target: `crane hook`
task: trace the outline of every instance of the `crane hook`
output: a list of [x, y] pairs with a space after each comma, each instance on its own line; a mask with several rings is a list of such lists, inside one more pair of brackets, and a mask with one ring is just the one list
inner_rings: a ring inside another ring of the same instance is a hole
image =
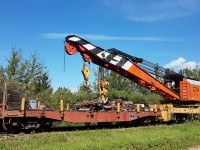
[[82, 71], [81, 71], [83, 75], [85, 81], [85, 85], [88, 89], [90, 84], [89, 83], [90, 70], [88, 66], [84, 63]]

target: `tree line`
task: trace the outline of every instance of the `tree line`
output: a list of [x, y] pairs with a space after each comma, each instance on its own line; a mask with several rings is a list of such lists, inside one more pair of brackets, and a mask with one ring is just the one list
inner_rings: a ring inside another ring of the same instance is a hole
[[[29, 58], [24, 58], [22, 49], [16, 49], [12, 48], [11, 53], [9, 58], [6, 58], [7, 64], [4, 68], [0, 62], [0, 91], [3, 91], [5, 83], [7, 84], [7, 88], [17, 90], [27, 94], [27, 99], [38, 98], [41, 102], [43, 104], [51, 108], [55, 109], [59, 108], [59, 102], [62, 98], [65, 102], [65, 105], [68, 101], [72, 105], [77, 102], [80, 101], [92, 99], [99, 99], [99, 94], [97, 84], [101, 72], [98, 69], [95, 73], [96, 79], [89, 90], [84, 85], [84, 83], [81, 83], [76, 92], [72, 92], [69, 88], [59, 87], [54, 93], [51, 83], [51, 79], [49, 78], [49, 74], [48, 69], [43, 62], [39, 57], [36, 51], [32, 53]], [[140, 103], [149, 104], [158, 103], [162, 101], [162, 97], [144, 88], [139, 86], [135, 83], [111, 71], [106, 71], [106, 79], [108, 79], [110, 83], [108, 98], [111, 100], [120, 99], [128, 101], [132, 101], [135, 103]], [[193, 78], [200, 80], [200, 67], [198, 66], [192, 70], [187, 68], [180, 71], [180, 73]]]

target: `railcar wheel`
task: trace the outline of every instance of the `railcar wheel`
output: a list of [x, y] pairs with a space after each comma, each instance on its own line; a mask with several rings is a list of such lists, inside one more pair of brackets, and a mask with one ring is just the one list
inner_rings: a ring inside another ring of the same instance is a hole
[[50, 131], [52, 125], [52, 121], [48, 121], [44, 120], [39, 123], [40, 125], [38, 129], [35, 130], [38, 132], [46, 132]]
[[12, 120], [11, 118], [7, 120], [3, 119], [2, 123], [2, 127], [4, 131], [5, 131], [9, 134], [12, 133], [16, 133], [14, 134], [19, 133], [20, 128], [17, 121], [13, 119]]

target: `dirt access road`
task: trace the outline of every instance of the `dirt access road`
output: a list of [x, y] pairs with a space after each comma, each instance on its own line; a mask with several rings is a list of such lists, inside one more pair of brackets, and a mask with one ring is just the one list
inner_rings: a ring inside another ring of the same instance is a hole
[[200, 145], [196, 146], [186, 149], [189, 150], [200, 150]]

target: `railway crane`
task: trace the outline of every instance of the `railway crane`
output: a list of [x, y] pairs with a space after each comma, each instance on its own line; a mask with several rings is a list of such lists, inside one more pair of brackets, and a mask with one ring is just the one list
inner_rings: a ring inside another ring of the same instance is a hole
[[[160, 71], [162, 68], [157, 70], [159, 75], [165, 78], [165, 84], [164, 84], [151, 75], [154, 71], [150, 71], [152, 70], [146, 67], [156, 67], [155, 64], [145, 61], [141, 58], [138, 58], [134, 56], [129, 55], [121, 51], [114, 49], [105, 50], [92, 44], [89, 42], [79, 37], [74, 35], [69, 35], [71, 36], [66, 37], [66, 42], [65, 47], [66, 51], [69, 55], [73, 55], [79, 52], [83, 57], [84, 61], [93, 63], [113, 71], [148, 89], [162, 96], [166, 102], [170, 101], [171, 102], [181, 101], [183, 103], [186, 101], [193, 101], [200, 102], [200, 81], [189, 79], [180, 74], [172, 72], [167, 74]], [[166, 73], [168, 69], [164, 69]], [[173, 86], [172, 88], [172, 84], [174, 84]]]
[[[104, 100], [103, 105], [99, 106], [99, 101], [94, 102], [88, 101], [86, 105], [89, 103], [93, 105], [95, 104], [102, 108], [98, 109], [83, 109], [85, 108], [77, 109], [69, 108], [69, 104], [64, 105], [64, 100], [60, 100], [60, 110], [53, 110], [44, 106], [40, 106], [38, 101], [34, 99], [30, 100], [26, 100], [23, 93], [13, 90], [5, 90], [0, 95], [0, 123], [2, 127], [0, 125], [0, 130], [4, 129], [8, 132], [16, 131], [20, 129], [28, 130], [37, 129], [45, 130], [51, 126], [52, 122], [56, 121], [61, 121], [73, 123], [130, 123], [130, 124], [135, 122], [140, 123], [160, 122], [183, 121], [187, 119], [200, 119], [200, 81], [195, 80], [169, 70], [152, 63], [141, 58], [135, 57], [113, 48], [108, 50], [105, 50], [91, 43], [76, 35], [68, 35], [65, 40], [65, 50], [69, 55], [73, 55], [79, 52], [82, 56], [85, 62], [90, 62], [102, 67], [109, 69], [149, 90], [162, 96], [165, 103], [152, 105], [144, 109], [143, 104], [135, 104], [125, 101], [122, 106], [122, 101], [118, 100], [114, 105], [105, 101]], [[99, 86], [101, 97], [106, 99], [109, 85], [108, 82], [99, 83]], [[88, 82], [90, 71], [88, 67], [86, 65], [82, 71], [87, 86], [89, 86]], [[164, 83], [158, 80], [157, 77], [163, 78]], [[67, 106], [65, 110], [64, 106]]]
[[[81, 54], [85, 62], [91, 62], [97, 65], [108, 69], [117, 73], [138, 84], [143, 87], [147, 88], [151, 91], [160, 95], [164, 98], [165, 104], [161, 105], [163, 112], [164, 120], [169, 120], [173, 118], [173, 114], [176, 114], [176, 116], [180, 116], [185, 117], [185, 114], [189, 114], [194, 112], [199, 118], [199, 114], [200, 106], [199, 108], [200, 96], [200, 82], [193, 79], [188, 78], [182, 75], [169, 70], [152, 63], [141, 58], [135, 57], [118, 50], [114, 48], [106, 50], [95, 45], [78, 36], [74, 35], [68, 35], [65, 40], [65, 49], [67, 54], [72, 55], [76, 54], [78, 52]], [[155, 76], [163, 77], [164, 83], [160, 82]]]

